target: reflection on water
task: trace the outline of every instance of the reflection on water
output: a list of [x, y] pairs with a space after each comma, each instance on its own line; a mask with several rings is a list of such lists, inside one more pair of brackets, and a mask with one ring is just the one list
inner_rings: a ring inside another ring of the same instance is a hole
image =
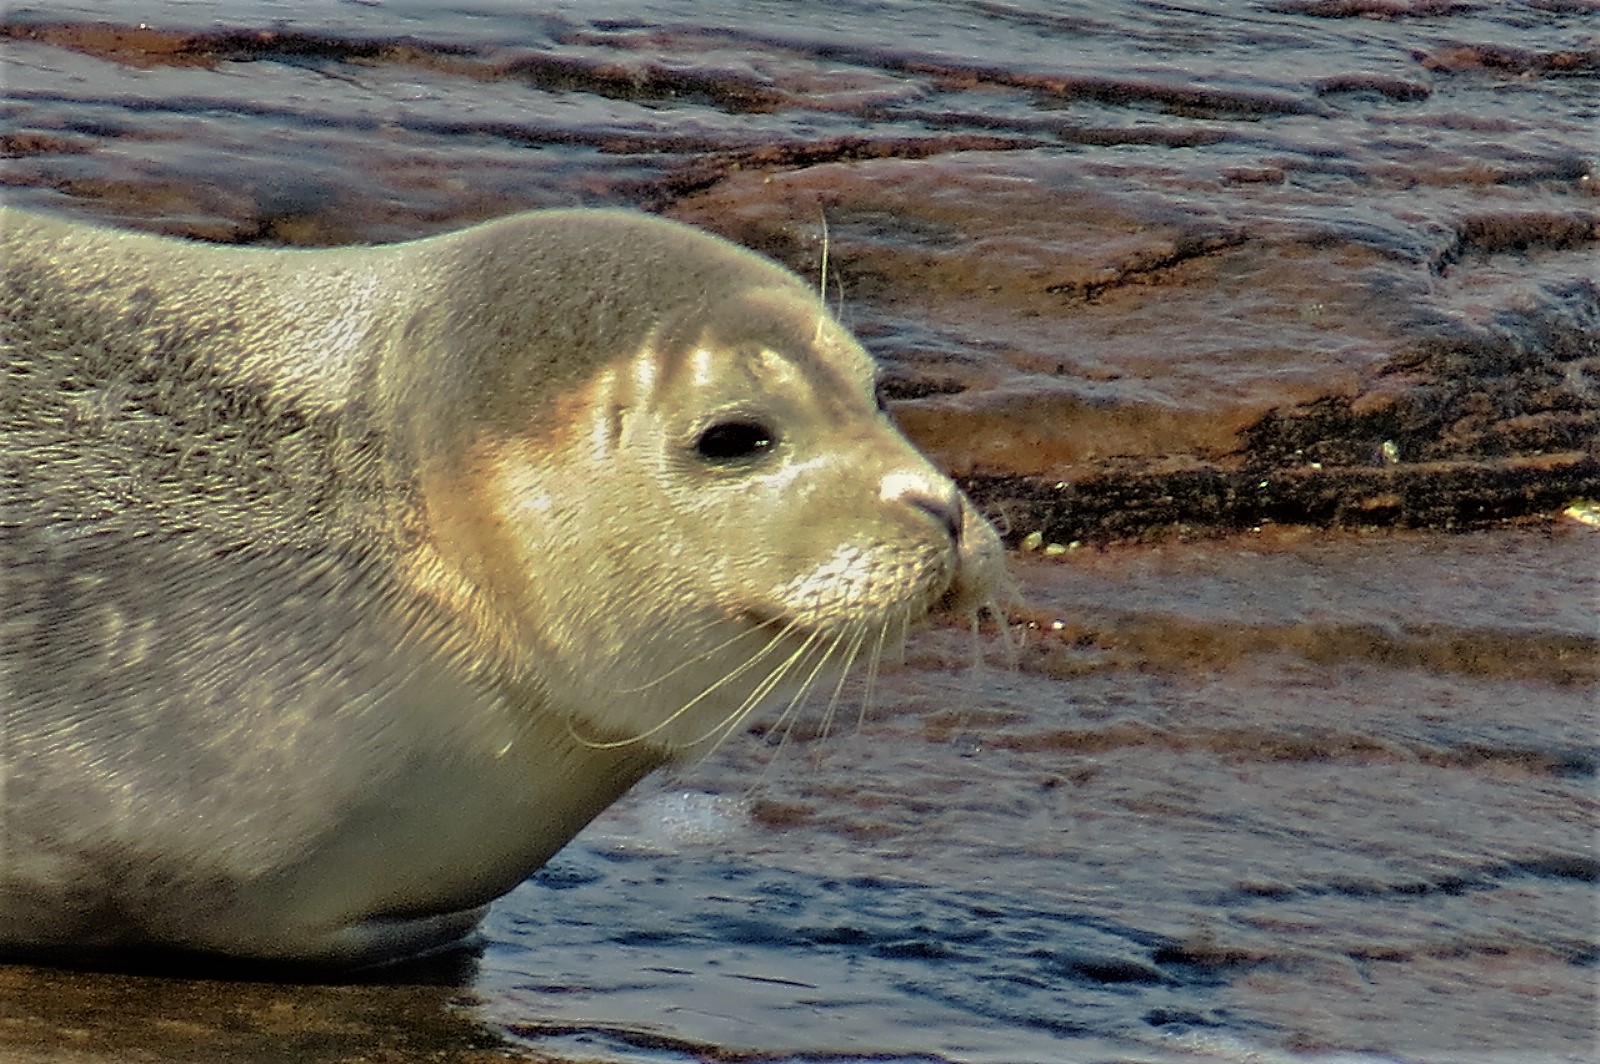
[[[1595, 1045], [1597, 594], [1594, 534], [1574, 523], [1461, 536], [1329, 535], [1279, 525], [1466, 527], [1553, 509], [1600, 484], [1600, 299], [1595, 288], [1596, 6], [1579, 0], [1494, 4], [1272, 2], [629, 2], [67, 2], [6, 8], [0, 175], [10, 201], [219, 240], [318, 244], [403, 239], [527, 207], [625, 203], [663, 211], [738, 238], [815, 277], [827, 233], [832, 300], [888, 367], [895, 416], [948, 466], [981, 479], [1013, 539], [1155, 541], [1016, 561], [1028, 601], [1014, 669], [990, 640], [978, 671], [965, 632], [930, 632], [884, 682], [858, 730], [828, 737], [747, 735], [680, 777], [649, 781], [493, 911], [471, 986], [306, 987], [0, 971], [0, 1057], [45, 1061], [233, 1059], [490, 1061], [504, 1048], [558, 1059], [988, 1061], [1283, 1059], [1338, 1049], [1361, 1061], [1581, 1059]], [[1257, 533], [1180, 543], [1171, 529]]]

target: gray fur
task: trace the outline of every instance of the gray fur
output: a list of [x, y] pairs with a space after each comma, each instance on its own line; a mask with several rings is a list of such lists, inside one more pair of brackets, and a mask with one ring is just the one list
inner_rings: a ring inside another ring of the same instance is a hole
[[[312, 252], [224, 249], [115, 233], [6, 209], [0, 302], [0, 949], [51, 955], [150, 942], [202, 950], [353, 963], [427, 946], [469, 928], [474, 911], [542, 861], [553, 845], [536, 831], [503, 874], [443, 892], [444, 930], [431, 903], [384, 912], [384, 890], [371, 889], [373, 912], [335, 911], [297, 932], [291, 901], [276, 907], [265, 899], [318, 889], [303, 869], [393, 811], [367, 801], [458, 775], [465, 790], [485, 755], [533, 727], [515, 708], [524, 691], [439, 613], [398, 587], [392, 566], [418, 522], [415, 471], [457, 426], [536, 416], [561, 387], [589, 374], [606, 346], [645, 336], [658, 317], [724, 282], [717, 259], [698, 274], [678, 226], [607, 212], [538, 215], [437, 240], [428, 256], [397, 248]], [[611, 754], [616, 780], [568, 812], [501, 809], [498, 816], [550, 816], [575, 830], [654, 762], [639, 751]], [[330, 329], [355, 337], [344, 350], [309, 352], [328, 361], [317, 380], [252, 352], [298, 352]], [[624, 230], [635, 255], [605, 260], [568, 245], [603, 243]], [[670, 279], [656, 305], [614, 295], [643, 278]], [[378, 930], [366, 938], [337, 931], [352, 919]], [[338, 867], [380, 881], [395, 869]]]

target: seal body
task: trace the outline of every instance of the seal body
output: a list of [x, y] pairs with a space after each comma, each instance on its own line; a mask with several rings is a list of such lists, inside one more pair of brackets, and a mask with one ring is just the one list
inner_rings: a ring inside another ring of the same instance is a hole
[[975, 609], [1000, 582], [999, 541], [963, 496], [894, 429], [875, 402], [872, 362], [799, 279], [764, 259], [686, 226], [622, 211], [540, 211], [405, 245], [315, 251], [224, 248], [111, 231], [3, 209], [0, 357], [0, 954], [79, 958], [153, 948], [340, 966], [383, 962], [450, 942], [641, 776], [856, 659], [934, 608]]

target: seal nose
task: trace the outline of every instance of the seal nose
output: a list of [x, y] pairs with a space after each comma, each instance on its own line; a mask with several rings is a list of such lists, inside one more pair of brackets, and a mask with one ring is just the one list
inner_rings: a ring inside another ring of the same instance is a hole
[[947, 499], [919, 494], [906, 497], [906, 501], [927, 513], [943, 525], [953, 545], [961, 542], [962, 524], [959, 501], [953, 498]]
[[941, 483], [929, 477], [906, 473], [892, 473], [884, 477], [879, 495], [887, 501], [896, 501], [904, 503], [931, 516], [946, 532], [952, 543], [959, 544], [962, 536], [963, 517], [960, 497], [954, 485], [946, 481]]

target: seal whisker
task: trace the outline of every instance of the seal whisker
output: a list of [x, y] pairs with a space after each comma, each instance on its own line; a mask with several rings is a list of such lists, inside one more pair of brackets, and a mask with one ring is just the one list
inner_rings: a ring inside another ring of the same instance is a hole
[[792, 654], [770, 671], [767, 675], [741, 702], [737, 707], [704, 733], [683, 743], [682, 748], [695, 747], [715, 737], [727, 735], [760, 706], [769, 695], [779, 686], [790, 671], [808, 655], [822, 637], [821, 633], [812, 631]]
[[968, 643], [971, 655], [967, 668], [964, 682], [965, 696], [961, 702], [956, 718], [956, 726], [952, 731], [951, 743], [960, 739], [970, 723], [972, 705], [980, 688], [985, 662], [981, 626], [981, 614], [983, 607], [972, 609], [967, 615]]
[[868, 660], [861, 701], [858, 711], [857, 728], [863, 727], [868, 712], [875, 697], [889, 625], [886, 617], [877, 626], [877, 637], [874, 641]]
[[[617, 694], [640, 694], [660, 685], [675, 676], [711, 658], [739, 641], [749, 638], [749, 631], [741, 631], [697, 655], [687, 658], [655, 678], [637, 686], [617, 688]], [[767, 653], [785, 636], [799, 626], [796, 622], [791, 621], [744, 665], [739, 671], [749, 667]], [[720, 686], [720, 682], [711, 686], [701, 697]], [[714, 622], [709, 622], [701, 627], [700, 632], [710, 628]], [[723, 682], [732, 679], [738, 672], [723, 678]]]
[[[830, 239], [828, 224], [825, 211], [819, 202], [818, 207], [822, 233], [818, 295], [819, 309], [825, 311], [829, 261]], [[825, 325], [825, 315], [818, 313], [812, 343], [817, 345], [821, 341]]]
[[[703, 701], [757, 665], [780, 644], [787, 634], [799, 626], [791, 621], [783, 629], [771, 636], [764, 646], [755, 652], [741, 664], [718, 678], [673, 712], [649, 728], [628, 738], [615, 740], [592, 740], [575, 733], [572, 720], [568, 721], [569, 734], [577, 741], [590, 749], [601, 750], [617, 749], [642, 742], [668, 728]], [[802, 646], [802, 650], [816, 637], [813, 633]], [[703, 740], [695, 740], [691, 745]]]
[[[1019, 667], [1020, 642], [1024, 635], [1013, 633], [999, 596], [991, 596], [966, 613], [971, 657], [968, 663], [966, 686], [967, 695], [956, 718], [956, 727], [952, 729], [951, 742], [955, 743], [962, 739], [972, 721], [972, 708], [979, 700], [985, 668], [989, 664], [985, 654], [986, 641], [981, 628], [985, 612], [996, 621], [997, 641], [1006, 667], [1013, 672]], [[969, 753], [976, 753], [983, 747], [979, 739], [971, 739]], [[1009, 595], [1007, 601], [1016, 601], [1014, 593]]]
[[825, 740], [831, 731], [842, 696], [845, 683], [858, 658], [871, 626], [867, 621], [861, 621], [852, 626], [853, 634], [833, 690], [825, 707], [819, 727], [819, 738]]
[[826, 740], [831, 735], [846, 684], [860, 656], [862, 648], [872, 627], [869, 621], [863, 620], [851, 625], [847, 633], [850, 640], [831, 692], [822, 713], [817, 730], [818, 741], [813, 760], [815, 764], [820, 764], [826, 748]]
[[[800, 717], [799, 710], [835, 654], [850, 636], [851, 626], [847, 626], [835, 635], [772, 724], [772, 730], [779, 733], [778, 744], [764, 765], [761, 773], [745, 792], [752, 795], [766, 779], [772, 765], [776, 763], [787, 746]], [[728, 718], [709, 754], [715, 751], [731, 736], [756, 708], [756, 704], [746, 704]]]
[[710, 739], [716, 739], [709, 748], [701, 752], [702, 759], [716, 753], [729, 736], [762, 705], [795, 666], [809, 654], [821, 635], [812, 632], [791, 655], [772, 669], [754, 689], [749, 691], [739, 704], [708, 730], [683, 743], [681, 749], [690, 749]]
[[1011, 592], [1004, 601], [995, 595], [985, 600], [982, 607], [996, 622], [997, 639], [1009, 670], [1016, 671], [1020, 666], [1020, 655], [1026, 641], [1026, 631], [1019, 626], [1013, 626], [1005, 608], [1006, 604], [1014, 604], [1017, 600], [1015, 593]]
[[[849, 637], [856, 625], [849, 625], [837, 633], [773, 725], [774, 729], [782, 729], [778, 747], [778, 753], [786, 746], [799, 719], [799, 709], [834, 656]], [[835, 688], [835, 697], [848, 669], [850, 659], [848, 651]]]

